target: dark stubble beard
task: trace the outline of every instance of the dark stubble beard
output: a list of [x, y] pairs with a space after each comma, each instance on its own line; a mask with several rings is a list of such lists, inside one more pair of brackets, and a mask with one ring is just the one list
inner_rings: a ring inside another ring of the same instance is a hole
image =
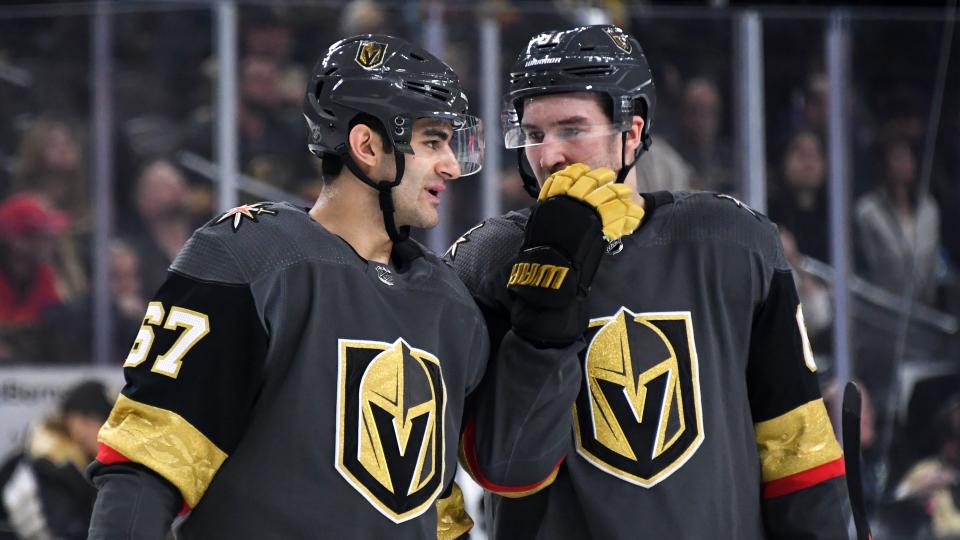
[[[606, 152], [602, 159], [591, 163], [586, 164], [593, 169], [601, 167], [606, 167], [616, 172], [618, 172], [622, 167], [618, 145], [620, 134], [610, 136]], [[541, 185], [545, 182], [548, 177], [556, 172], [565, 168], [574, 163], [564, 163], [556, 166], [547, 171], [545, 176], [539, 180]]]

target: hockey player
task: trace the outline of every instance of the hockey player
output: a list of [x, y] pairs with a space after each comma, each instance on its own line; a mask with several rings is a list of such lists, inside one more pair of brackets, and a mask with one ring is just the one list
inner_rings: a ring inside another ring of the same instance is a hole
[[[587, 314], [555, 311], [546, 297], [541, 303], [542, 315], [560, 327], [577, 326], [585, 345], [577, 355], [557, 348], [552, 365], [558, 375], [548, 382], [571, 399], [542, 404], [542, 414], [555, 417], [566, 411], [567, 441], [562, 447], [536, 446], [538, 424], [531, 422], [515, 457], [526, 461], [523, 469], [490, 466], [469, 453], [491, 451], [483, 423], [466, 431], [478, 441], [464, 446], [472, 475], [493, 494], [488, 500], [494, 539], [676, 539], [847, 538], [843, 458], [822, 401], [797, 293], [773, 223], [728, 195], [659, 192], [633, 195], [645, 212], [637, 231], [607, 245], [589, 293], [579, 292]], [[460, 238], [445, 255], [485, 312], [493, 349], [525, 323], [516, 303], [530, 295], [529, 287], [516, 282], [515, 255], [527, 253], [540, 208], [560, 189], [606, 168], [616, 170], [617, 181], [636, 190], [635, 160], [649, 147], [655, 102], [653, 79], [638, 41], [615, 26], [592, 26], [541, 34], [532, 39], [511, 70], [504, 115], [506, 146], [517, 150], [525, 188], [540, 199], [532, 209], [489, 219]], [[496, 374], [508, 357], [491, 358], [488, 372]], [[504, 394], [501, 400], [526, 399]], [[558, 234], [578, 235], [570, 228]]]
[[[467, 102], [455, 72], [426, 51], [394, 37], [367, 34], [335, 43], [316, 66], [304, 103], [310, 151], [322, 159], [325, 187], [310, 210], [279, 202], [242, 205], [212, 220], [195, 233], [170, 268], [169, 276], [150, 305], [124, 368], [127, 383], [99, 435], [100, 451], [89, 473], [99, 492], [89, 537], [163, 539], [178, 512], [177, 538], [456, 538], [471, 526], [453, 482], [465, 398], [479, 384], [488, 357], [488, 335], [480, 311], [452, 270], [407, 237], [409, 227], [431, 227], [438, 222], [437, 207], [446, 182], [480, 170], [483, 139], [478, 119], [467, 114]], [[520, 343], [506, 353], [525, 354]]]

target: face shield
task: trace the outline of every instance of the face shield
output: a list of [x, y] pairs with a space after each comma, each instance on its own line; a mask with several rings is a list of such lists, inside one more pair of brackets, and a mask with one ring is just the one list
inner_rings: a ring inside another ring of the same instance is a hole
[[[528, 117], [521, 120], [513, 103], [505, 103], [501, 117], [505, 148], [511, 149], [531, 147], [551, 143], [573, 143], [591, 138], [608, 137], [630, 130], [632, 118], [627, 115], [618, 122], [611, 123], [605, 114], [592, 119], [573, 111], [559, 111], [542, 120]], [[540, 98], [534, 97], [524, 99], [526, 108]]]
[[[481, 171], [485, 147], [482, 122], [479, 118], [469, 115], [437, 112], [420, 115], [414, 120], [412, 144], [402, 150], [409, 153], [416, 154], [414, 147], [418, 139], [425, 138], [434, 143], [440, 143], [438, 150], [448, 151], [456, 161], [459, 167], [462, 177], [474, 174]], [[396, 124], [396, 130], [404, 129], [402, 124]]]

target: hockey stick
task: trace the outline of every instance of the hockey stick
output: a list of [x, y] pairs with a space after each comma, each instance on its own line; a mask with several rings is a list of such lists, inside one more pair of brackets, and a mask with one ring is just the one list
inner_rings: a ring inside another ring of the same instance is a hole
[[846, 472], [846, 482], [856, 531], [858, 540], [872, 540], [872, 535], [866, 516], [861, 476], [860, 433], [861, 397], [859, 388], [852, 382], [848, 382], [845, 388], [842, 404], [842, 427], [844, 459]]

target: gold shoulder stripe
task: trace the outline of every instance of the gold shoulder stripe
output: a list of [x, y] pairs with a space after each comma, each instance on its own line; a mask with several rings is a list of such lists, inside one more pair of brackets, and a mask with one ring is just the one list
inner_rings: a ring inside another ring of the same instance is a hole
[[822, 399], [816, 399], [798, 407], [778, 417], [755, 424], [756, 440], [762, 467], [762, 478], [765, 483], [776, 480], [834, 461], [842, 456], [842, 451], [835, 437], [831, 422]]
[[448, 497], [436, 500], [437, 518], [437, 540], [455, 540], [468, 532], [472, 529], [474, 522], [466, 511], [463, 494], [458, 484], [454, 482], [451, 493]]
[[98, 440], [135, 462], [147, 467], [172, 483], [181, 493], [187, 505], [194, 508], [209, 486], [215, 474], [228, 456], [185, 419], [170, 411], [135, 401], [121, 393], [107, 421], [99, 432]]

